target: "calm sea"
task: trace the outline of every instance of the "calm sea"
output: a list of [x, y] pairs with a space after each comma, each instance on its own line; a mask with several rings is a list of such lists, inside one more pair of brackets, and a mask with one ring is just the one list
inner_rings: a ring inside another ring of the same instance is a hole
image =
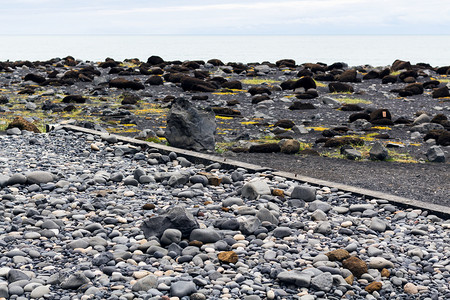
[[311, 36], [307, 35], [289, 36], [274, 36], [270, 35], [244, 36], [221, 35], [217, 36], [203, 35], [98, 35], [44, 35], [22, 36], [0, 35], [0, 61], [11, 60], [46, 60], [56, 57], [63, 57], [70, 55], [82, 60], [101, 61], [108, 57], [120, 60], [127, 58], [138, 58], [145, 61], [150, 55], [158, 55], [167, 60], [186, 60], [218, 58], [225, 62], [242, 62], [246, 63], [267, 61], [274, 62], [280, 59], [289, 58], [295, 59], [298, 64], [306, 62], [323, 62], [329, 64], [335, 62], [345, 62], [352, 66], [367, 64], [374, 66], [381, 66], [390, 65], [396, 59], [408, 60], [414, 63], [425, 62], [435, 66], [450, 65], [450, 35], [425, 36], [421, 35], [345, 35], [341, 36], [331, 35]]

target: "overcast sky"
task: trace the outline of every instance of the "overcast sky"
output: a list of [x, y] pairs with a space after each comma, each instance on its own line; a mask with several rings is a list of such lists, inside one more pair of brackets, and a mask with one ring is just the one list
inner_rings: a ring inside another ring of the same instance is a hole
[[132, 0], [0, 0], [0, 34], [450, 34], [450, 1], [446, 0], [302, 0], [298, 1], [284, 0], [221, 0], [217, 1], [197, 0], [182, 1], [178, 0], [150, 1]]

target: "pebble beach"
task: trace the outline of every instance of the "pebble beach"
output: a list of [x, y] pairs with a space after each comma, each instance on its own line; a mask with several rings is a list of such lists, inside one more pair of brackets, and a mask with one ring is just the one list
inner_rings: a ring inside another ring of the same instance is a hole
[[226, 299], [450, 299], [450, 222], [424, 210], [400, 208], [383, 199], [369, 199], [332, 188], [307, 185], [273, 175], [271, 171], [253, 173], [241, 168], [224, 168], [218, 163], [208, 165], [196, 164], [174, 153], [164, 153], [152, 148], [144, 149], [119, 141], [111, 135], [94, 135], [57, 129], [49, 133], [29, 133], [0, 136], [1, 191], [0, 214], [0, 299]]

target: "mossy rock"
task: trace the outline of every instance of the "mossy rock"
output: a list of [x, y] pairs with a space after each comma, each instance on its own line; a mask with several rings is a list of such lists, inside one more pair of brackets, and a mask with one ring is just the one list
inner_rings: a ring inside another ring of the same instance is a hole
[[13, 121], [7, 126], [7, 129], [10, 129], [15, 127], [20, 129], [21, 130], [25, 130], [36, 133], [41, 133], [41, 131], [32, 123], [26, 120], [22, 117], [18, 116], [19, 117], [15, 117]]

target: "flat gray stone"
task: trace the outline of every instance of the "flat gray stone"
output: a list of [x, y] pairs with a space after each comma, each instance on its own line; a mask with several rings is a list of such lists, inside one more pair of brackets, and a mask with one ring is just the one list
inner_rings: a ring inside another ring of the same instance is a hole
[[27, 182], [30, 184], [39, 184], [51, 182], [54, 180], [53, 174], [49, 172], [43, 171], [34, 171], [27, 174]]
[[369, 268], [377, 269], [390, 268], [394, 268], [394, 264], [386, 259], [382, 257], [372, 257], [369, 262]]
[[32, 290], [31, 294], [30, 295], [31, 298], [35, 299], [43, 297], [45, 295], [50, 293], [50, 289], [49, 287], [45, 285], [41, 285]]
[[433, 146], [429, 148], [426, 155], [427, 155], [427, 159], [431, 162], [444, 163], [446, 160], [445, 154], [441, 147], [437, 146]]
[[255, 180], [245, 184], [242, 188], [242, 189], [241, 193], [242, 197], [247, 198], [251, 200], [255, 199], [262, 195], [270, 195], [271, 193], [270, 189], [265, 180]]
[[383, 232], [386, 230], [387, 226], [387, 224], [382, 220], [376, 217], [373, 217], [371, 220], [370, 229], [371, 229], [378, 232]]
[[77, 289], [82, 286], [90, 282], [88, 278], [85, 276], [83, 272], [77, 272], [71, 275], [61, 282], [61, 288], [66, 289]]
[[305, 201], [308, 202], [314, 201], [316, 198], [316, 189], [312, 187], [306, 186], [295, 186], [291, 194], [291, 198], [296, 199], [300, 199]]
[[289, 284], [294, 284], [299, 287], [309, 287], [310, 285], [311, 279], [311, 275], [307, 274], [297, 271], [293, 270], [295, 271], [284, 271], [278, 274], [277, 278], [282, 282]]
[[148, 275], [138, 280], [132, 287], [132, 291], [137, 292], [142, 291], [146, 291], [152, 288], [156, 288], [157, 286], [157, 277], [153, 275]]
[[330, 291], [333, 285], [333, 278], [332, 274], [328, 272], [325, 272], [321, 274], [312, 278], [311, 281], [311, 287], [317, 290], [326, 292]]
[[182, 234], [180, 230], [170, 228], [165, 230], [160, 240], [162, 244], [169, 245], [173, 243], [179, 243], [181, 240]]
[[214, 243], [222, 239], [222, 237], [216, 229], [210, 228], [206, 228], [204, 229], [195, 229], [191, 232], [190, 237], [191, 241], [195, 240], [199, 241], [203, 243]]
[[197, 292], [197, 289], [195, 284], [191, 281], [177, 281], [179, 282], [172, 283], [170, 289], [170, 295], [173, 297], [180, 297], [188, 296], [192, 294]]

